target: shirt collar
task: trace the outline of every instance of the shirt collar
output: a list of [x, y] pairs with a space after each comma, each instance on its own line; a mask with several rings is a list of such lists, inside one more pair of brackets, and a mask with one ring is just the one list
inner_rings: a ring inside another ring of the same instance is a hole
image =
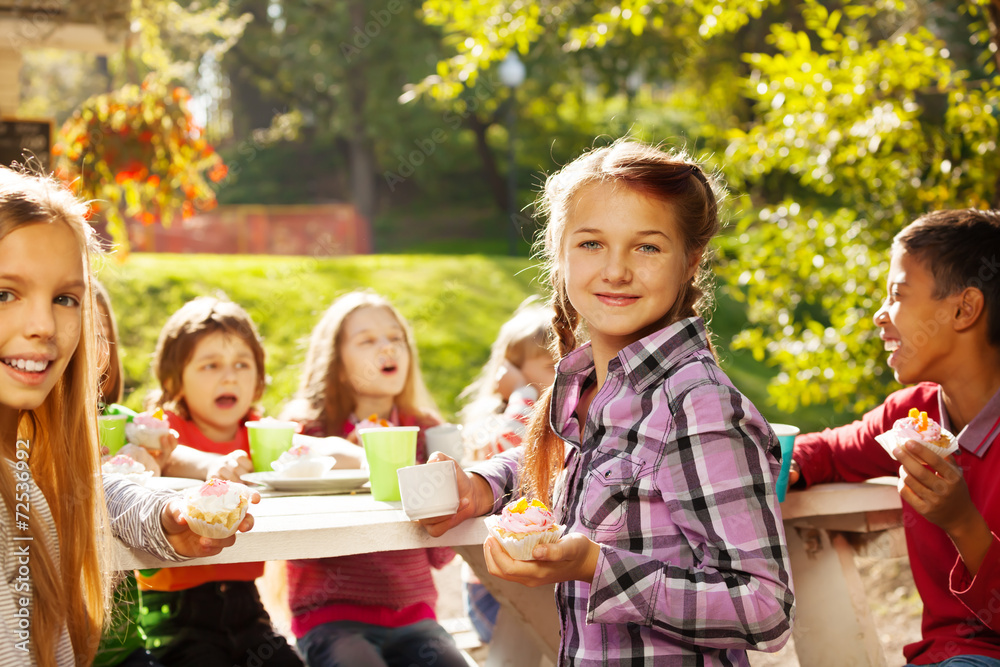
[[[625, 347], [609, 362], [608, 375], [623, 373], [634, 392], [640, 393], [659, 381], [675, 366], [695, 351], [708, 348], [708, 339], [703, 320], [699, 316], [680, 320]], [[596, 371], [592, 348], [588, 342], [565, 356], [557, 365], [557, 380], [552, 398], [551, 424], [557, 432], [568, 436], [573, 427], [569, 423], [576, 410], [582, 390], [587, 381], [596, 377]]]
[[[992, 444], [1000, 434], [1000, 390], [998, 390], [979, 413], [956, 435], [960, 448], [981, 458], [988, 452]], [[944, 404], [943, 393], [939, 387], [938, 394], [938, 405], [942, 428], [952, 431], [950, 421]]]

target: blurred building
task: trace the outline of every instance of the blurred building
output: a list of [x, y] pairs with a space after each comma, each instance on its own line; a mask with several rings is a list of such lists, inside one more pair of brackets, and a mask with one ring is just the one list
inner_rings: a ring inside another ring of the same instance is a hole
[[239, 205], [223, 206], [183, 221], [176, 220], [166, 228], [158, 224], [145, 226], [136, 220], [129, 223], [130, 246], [133, 252], [302, 255], [318, 257], [372, 253], [372, 243], [366, 222], [351, 204], [337, 203], [313, 205]]
[[52, 48], [108, 54], [121, 48], [129, 27], [128, 13], [131, 0], [0, 0], [0, 116], [15, 116], [20, 102], [20, 84], [21, 52], [28, 49]]

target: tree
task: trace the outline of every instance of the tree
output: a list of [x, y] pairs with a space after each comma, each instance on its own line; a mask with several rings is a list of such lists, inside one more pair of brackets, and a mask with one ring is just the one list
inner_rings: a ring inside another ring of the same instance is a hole
[[[349, 193], [362, 216], [371, 221], [376, 211], [384, 164], [394, 164], [392, 149], [411, 142], [410, 137], [423, 138], [431, 132], [435, 118], [401, 110], [398, 99], [406, 82], [425, 73], [436, 59], [437, 33], [417, 19], [409, 2], [393, 0], [378, 6], [356, 0], [321, 2], [314, 0], [285, 0], [267, 3], [266, 18], [259, 18], [227, 57], [226, 66], [232, 80], [252, 79], [262, 97], [282, 112], [297, 112], [303, 120], [302, 130], [310, 141], [321, 142], [346, 151], [349, 175]], [[253, 8], [259, 13], [261, 3], [256, 0], [241, 0], [237, 6]]]
[[990, 205], [998, 195], [997, 114], [1000, 104], [995, 66], [997, 4], [979, 0], [962, 3], [836, 1], [691, 3], [680, 0], [608, 3], [578, 0], [544, 3], [426, 0], [424, 12], [450, 36], [457, 52], [438, 66], [438, 79], [423, 82], [430, 94], [447, 98], [515, 47], [523, 54], [553, 43], [547, 52], [566, 66], [575, 52], [624, 53], [625, 72], [639, 61], [628, 59], [649, 36], [659, 41], [663, 55], [646, 79], [674, 108], [687, 110], [702, 123], [686, 141], [703, 149], [731, 185], [737, 217], [736, 233], [724, 245], [719, 268], [732, 294], [746, 301], [753, 326], [734, 341], [780, 367], [770, 393], [783, 411], [822, 400], [859, 411], [883, 397], [892, 380], [882, 370], [878, 338], [868, 321], [878, 304], [891, 236], [904, 224], [930, 208]]

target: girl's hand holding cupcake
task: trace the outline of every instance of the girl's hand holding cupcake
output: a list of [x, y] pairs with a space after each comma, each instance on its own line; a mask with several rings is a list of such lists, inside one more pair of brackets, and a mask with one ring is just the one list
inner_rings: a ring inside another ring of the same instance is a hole
[[[223, 548], [231, 546], [235, 543], [236, 538], [235, 534], [221, 539], [214, 539], [198, 535], [191, 530], [184, 516], [187, 501], [182, 497], [177, 497], [168, 502], [161, 514], [161, 522], [166, 536], [171, 545], [179, 554], [190, 557], [206, 557], [215, 555], [221, 552]], [[254, 522], [253, 516], [249, 513], [244, 516], [238, 527], [238, 532], [246, 532], [252, 529]], [[251, 505], [260, 502], [260, 494], [253, 490], [250, 500]]]
[[477, 517], [490, 512], [494, 503], [492, 490], [488, 483], [480, 476], [465, 472], [454, 460], [440, 452], [435, 452], [428, 458], [428, 463], [442, 461], [452, 461], [456, 468], [459, 498], [459, 508], [456, 514], [420, 520], [419, 522], [431, 536], [438, 537], [467, 519]]
[[571, 533], [554, 542], [536, 545], [532, 551], [533, 560], [516, 560], [507, 553], [496, 537], [490, 536], [484, 544], [484, 553], [487, 566], [491, 574], [506, 580], [532, 587], [574, 580], [592, 583], [601, 547], [580, 533]]

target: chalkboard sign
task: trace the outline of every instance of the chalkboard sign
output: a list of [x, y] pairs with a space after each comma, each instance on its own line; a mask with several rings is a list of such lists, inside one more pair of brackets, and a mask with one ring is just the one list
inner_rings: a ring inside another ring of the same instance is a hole
[[41, 169], [46, 172], [51, 169], [52, 130], [53, 124], [51, 120], [22, 119], [15, 118], [0, 118], [0, 165], [9, 166], [15, 161], [23, 164], [27, 160], [26, 151], [28, 156], [33, 154], [38, 161]]

